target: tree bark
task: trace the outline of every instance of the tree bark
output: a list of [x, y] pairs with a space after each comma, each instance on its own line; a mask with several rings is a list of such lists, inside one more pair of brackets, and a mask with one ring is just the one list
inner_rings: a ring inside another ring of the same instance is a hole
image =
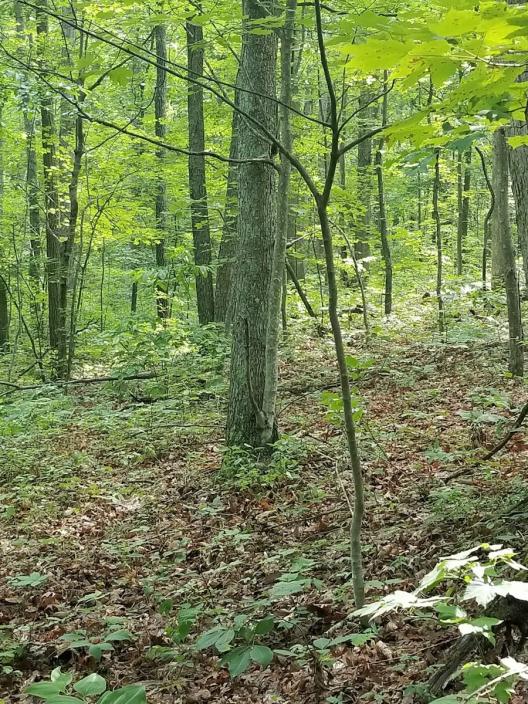
[[[26, 176], [30, 234], [30, 254], [29, 273], [35, 292], [39, 292], [41, 287], [41, 232], [39, 202], [39, 191], [37, 157], [35, 145], [36, 135], [35, 125], [36, 115], [32, 114], [29, 87], [21, 87], [21, 97], [24, 128], [26, 135]], [[22, 44], [25, 40], [25, 23], [22, 5], [19, 1], [15, 0], [15, 14], [18, 39]]]
[[[0, 353], [7, 351], [9, 344], [9, 331], [10, 323], [9, 316], [8, 293], [5, 281], [2, 275], [0, 278]], [[4, 150], [4, 138], [0, 129], [0, 226], [3, 226], [4, 175], [4, 164], [3, 160]], [[3, 106], [0, 102], [0, 124], [2, 118]]]
[[[289, 191], [292, 166], [290, 160], [283, 156], [282, 158], [278, 194], [278, 218], [272, 264], [266, 342], [265, 383], [262, 406], [265, 425], [260, 444], [265, 446], [273, 441], [277, 434], [276, 405], [278, 382], [278, 358], [280, 334], [281, 306], [283, 299], [285, 267], [287, 247], [289, 212]], [[293, 145], [289, 107], [292, 101], [292, 67], [293, 45], [297, 0], [287, 0], [285, 24], [281, 32], [281, 85], [279, 114], [281, 143], [287, 151], [291, 153]]]
[[[383, 137], [379, 140], [375, 158], [378, 191], [379, 225], [381, 241], [381, 249], [385, 270], [384, 314], [389, 316], [392, 312], [393, 300], [393, 270], [392, 255], [388, 232], [388, 222], [386, 209], [383, 161], [383, 149], [385, 141]], [[382, 111], [382, 126], [386, 126], [388, 117], [388, 96], [386, 93], [383, 98]], [[387, 85], [387, 72], [385, 72], [384, 82], [386, 91]]]
[[[53, 109], [53, 98], [44, 85], [40, 88], [40, 105], [43, 159], [45, 216], [46, 216], [46, 266], [48, 301], [49, 344], [59, 359], [55, 373], [59, 378], [62, 374], [60, 359], [64, 358], [65, 342], [65, 330], [61, 323], [62, 318], [61, 311], [61, 261], [62, 257], [60, 237], [61, 233], [60, 200], [57, 180], [58, 164], [56, 154], [57, 135]], [[37, 12], [37, 37], [39, 60], [42, 65], [48, 38], [48, 0], [39, 0], [39, 8]]]
[[482, 287], [485, 292], [487, 290], [489, 251], [492, 235], [492, 220], [495, 207], [495, 195], [492, 182], [488, 172], [485, 155], [479, 147], [475, 147], [481, 161], [482, 170], [490, 196], [490, 206], [486, 214], [484, 225], [484, 232], [482, 256]]
[[[155, 209], [156, 227], [158, 233], [156, 245], [156, 264], [158, 271], [156, 285], [156, 304], [158, 319], [163, 320], [170, 318], [170, 305], [166, 266], [165, 241], [168, 229], [168, 201], [166, 181], [163, 169], [166, 155], [165, 149], [161, 147], [157, 150], [158, 168], [156, 183]], [[165, 24], [158, 24], [154, 30], [157, 60], [155, 98], [155, 135], [161, 141], [166, 141], [167, 129], [166, 121], [167, 115], [167, 74], [165, 70], [167, 63], [167, 45], [166, 28]]]
[[[521, 146], [517, 148], [509, 150], [509, 159], [511, 174], [511, 182], [516, 208], [516, 213], [517, 231], [519, 246], [522, 256], [525, 285], [528, 290], [528, 146]], [[516, 122], [508, 130], [508, 136], [528, 135], [528, 124]]]
[[460, 180], [459, 203], [457, 234], [457, 248], [456, 271], [457, 275], [463, 275], [464, 246], [467, 238], [469, 226], [469, 218], [470, 198], [469, 194], [471, 185], [471, 169], [472, 153], [471, 148], [466, 152], [465, 164], [460, 154]]
[[508, 150], [505, 128], [499, 128], [494, 135], [493, 186], [495, 197], [495, 208], [493, 218], [493, 239], [495, 243], [494, 256], [494, 272], [505, 288], [507, 301], [509, 332], [509, 371], [516, 376], [524, 376], [523, 334], [519, 291], [515, 253], [512, 241], [509, 218], [509, 183]]
[[[196, 269], [196, 289], [199, 324], [207, 324], [215, 320], [213, 279], [211, 268], [212, 255], [206, 183], [206, 165], [204, 156], [190, 155], [189, 160], [189, 179], [194, 250], [194, 258]], [[189, 82], [188, 89], [188, 107], [189, 151], [194, 152], [203, 152], [205, 148], [204, 101], [203, 88]], [[189, 21], [186, 26], [189, 74], [194, 78], [202, 76], [204, 63], [203, 32], [202, 27]]]
[[[216, 278], [215, 299], [215, 320], [220, 323], [226, 323], [226, 327], [230, 325], [230, 311], [232, 300], [232, 280], [233, 268], [236, 252], [238, 221], [238, 192], [239, 166], [234, 161], [229, 164], [227, 177], [226, 198], [223, 219], [223, 227], [218, 256], [218, 266]], [[239, 159], [239, 144], [240, 114], [234, 109], [232, 118], [231, 141], [229, 159], [234, 160]], [[239, 94], [235, 91], [234, 105], [239, 104]], [[237, 86], [239, 78], [237, 76]]]
[[437, 148], [435, 162], [435, 174], [433, 186], [433, 217], [435, 224], [435, 236], [437, 251], [437, 272], [436, 293], [438, 308], [438, 326], [440, 334], [445, 333], [445, 315], [443, 295], [443, 243], [441, 221], [439, 206], [439, 198], [441, 181], [440, 172], [440, 150]]
[[[372, 216], [371, 210], [372, 206], [372, 139], [366, 139], [358, 145], [357, 173], [359, 193], [359, 200], [362, 210], [359, 220], [355, 249], [358, 260], [370, 257], [370, 245], [369, 241]], [[359, 101], [360, 115], [359, 137], [370, 129], [370, 123], [372, 116], [372, 108], [365, 106], [371, 96], [366, 91], [360, 95]], [[363, 268], [368, 268], [368, 263], [362, 263]]]
[[[273, 250], [276, 232], [276, 175], [272, 165], [252, 162], [240, 164], [237, 275], [235, 283], [230, 388], [227, 427], [227, 439], [230, 446], [243, 445], [260, 447], [264, 425], [262, 405], [264, 391], [269, 298]], [[277, 134], [277, 106], [264, 96], [276, 97], [276, 84], [277, 38], [275, 34], [255, 34], [251, 32], [260, 19], [267, 18], [274, 10], [274, 0], [243, 0], [243, 13], [246, 20], [244, 28], [240, 78], [241, 86], [251, 88], [252, 93], [240, 92], [240, 105], [242, 110], [261, 124], [272, 134]], [[240, 119], [240, 159], [257, 159], [271, 153], [270, 144], [247, 119]]]

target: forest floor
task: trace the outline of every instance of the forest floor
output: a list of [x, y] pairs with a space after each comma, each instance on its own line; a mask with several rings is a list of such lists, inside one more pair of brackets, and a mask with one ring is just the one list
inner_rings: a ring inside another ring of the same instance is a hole
[[[336, 380], [330, 343], [315, 339], [287, 352], [281, 371], [281, 447], [267, 468], [251, 467], [242, 452], [222, 465], [223, 398], [205, 392], [183, 419], [176, 398], [145, 405], [92, 388], [77, 389], [65, 397], [56, 393], [13, 396], [0, 409], [0, 448], [8, 460], [2, 468], [0, 531], [0, 668], [0, 696], [7, 702], [30, 702], [23, 689], [58, 665], [83, 675], [96, 669], [114, 686], [142, 682], [152, 704], [187, 702], [307, 704], [322, 702], [410, 702], [457, 634], [430, 621], [392, 614], [372, 629], [363, 646], [347, 642], [325, 649], [321, 640], [364, 631], [353, 617], [348, 541], [349, 509], [345, 493], [352, 484], [340, 431], [321, 399]], [[373, 359], [356, 382], [365, 411], [359, 431], [367, 489], [367, 516], [364, 535], [365, 568], [369, 602], [394, 589], [412, 589], [440, 557], [491, 540], [525, 550], [528, 514], [514, 509], [526, 495], [527, 446], [520, 437], [493, 461], [472, 469], [476, 441], [491, 446], [503, 433], [526, 398], [523, 385], [504, 376], [503, 348], [490, 342], [449, 345], [378, 341], [358, 356]], [[196, 650], [196, 638], [217, 624], [230, 624], [243, 613], [251, 619], [273, 614], [276, 627], [257, 641], [281, 652], [267, 669], [256, 666], [232, 680], [213, 649]], [[117, 628], [122, 630], [98, 664], [64, 635], [82, 630], [77, 639], [100, 643]], [[456, 481], [444, 481], [451, 471], [467, 467]]]

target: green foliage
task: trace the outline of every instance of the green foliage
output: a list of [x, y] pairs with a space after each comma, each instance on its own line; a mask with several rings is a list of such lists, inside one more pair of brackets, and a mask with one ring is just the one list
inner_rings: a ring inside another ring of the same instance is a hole
[[107, 691], [107, 681], [97, 673], [93, 673], [77, 681], [72, 686], [73, 676], [69, 673], [62, 673], [60, 668], [56, 668], [51, 674], [49, 681], [38, 682], [27, 687], [25, 692], [49, 704], [83, 704], [83, 702], [94, 702], [94, 698], [99, 697], [96, 704], [148, 704], [144, 688], [138, 685], [129, 685], [113, 691]]
[[222, 466], [217, 476], [221, 482], [227, 482], [241, 488], [269, 487], [296, 477], [301, 463], [306, 451], [306, 445], [296, 437], [284, 435], [273, 445], [270, 456], [264, 453], [260, 459], [255, 457], [255, 453], [251, 448], [235, 447], [227, 448], [224, 454]]
[[[355, 616], [367, 617], [373, 620], [395, 610], [412, 611], [433, 608], [441, 624], [456, 625], [462, 636], [477, 633], [495, 643], [495, 629], [503, 622], [499, 619], [483, 616], [472, 617], [461, 605], [473, 600], [481, 607], [485, 607], [496, 597], [511, 597], [523, 601], [528, 601], [528, 583], [508, 580], [503, 577], [507, 570], [518, 572], [527, 571], [515, 558], [515, 552], [500, 545], [483, 544], [466, 551], [443, 558], [432, 571], [425, 575], [413, 593], [398, 591], [384, 597], [379, 601], [356, 611]], [[501, 659], [498, 665], [485, 665], [481, 663], [471, 663], [463, 667], [462, 672], [465, 689], [463, 694], [453, 695], [435, 700], [436, 704], [452, 702], [482, 702], [495, 701], [503, 704], [509, 702], [518, 680], [528, 680], [528, 666], [508, 657]], [[437, 589], [444, 584], [445, 594], [429, 597], [421, 595]]]
[[264, 668], [271, 664], [273, 657], [273, 652], [268, 646], [258, 643], [259, 639], [269, 634], [275, 629], [276, 625], [274, 618], [270, 616], [265, 617], [253, 623], [249, 622], [248, 616], [239, 615], [234, 618], [232, 627], [218, 626], [202, 634], [195, 643], [195, 648], [199, 651], [214, 648], [221, 657], [221, 663], [228, 668], [230, 675], [234, 678], [244, 673], [252, 664], [256, 664]]
[[108, 626], [105, 632], [100, 637], [88, 637], [86, 631], [82, 629], [69, 633], [64, 634], [61, 639], [66, 644], [61, 647], [61, 651], [70, 650], [86, 650], [89, 656], [93, 658], [96, 662], [100, 661], [104, 653], [113, 651], [116, 643], [134, 641], [134, 636], [128, 631], [120, 627], [120, 624], [113, 624]]

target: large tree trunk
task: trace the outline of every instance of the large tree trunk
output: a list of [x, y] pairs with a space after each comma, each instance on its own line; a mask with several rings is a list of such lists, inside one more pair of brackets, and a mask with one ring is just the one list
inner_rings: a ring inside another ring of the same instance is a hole
[[523, 342], [523, 336], [520, 301], [515, 254], [511, 236], [509, 217], [509, 184], [508, 151], [505, 128], [500, 128], [494, 134], [493, 187], [495, 198], [495, 207], [493, 219], [494, 262], [494, 272], [505, 288], [507, 300], [509, 331], [509, 370], [513, 375], [522, 376], [524, 371]]
[[[272, 265], [266, 344], [265, 384], [262, 407], [265, 425], [261, 441], [262, 446], [270, 444], [277, 435], [276, 405], [278, 382], [278, 358], [280, 334], [281, 305], [284, 301], [285, 283], [284, 285], [289, 216], [289, 191], [292, 166], [288, 158], [283, 157], [279, 182], [278, 209], [278, 217]], [[293, 43], [297, 0], [287, 0], [285, 25], [281, 33], [281, 78], [280, 133], [282, 145], [288, 153], [292, 153], [293, 143], [289, 107], [292, 101], [292, 69]], [[286, 326], [284, 314], [283, 328]]]
[[[63, 318], [61, 314], [61, 266], [62, 262], [60, 205], [59, 190], [57, 181], [58, 165], [56, 154], [57, 135], [53, 110], [53, 99], [46, 87], [41, 86], [40, 104], [44, 176], [44, 194], [46, 221], [46, 266], [48, 301], [49, 344], [51, 348], [57, 356], [55, 374], [60, 377], [64, 371], [61, 362], [65, 357], [65, 327], [60, 325]], [[48, 36], [48, 0], [39, 0], [39, 8], [37, 12], [37, 38], [39, 55], [42, 64]]]
[[[156, 228], [158, 232], [156, 247], [156, 264], [158, 271], [156, 286], [156, 299], [157, 315], [162, 321], [170, 318], [170, 305], [166, 267], [165, 242], [168, 229], [168, 202], [166, 182], [163, 170], [166, 153], [164, 148], [160, 147], [157, 151], [158, 169], [156, 184], [155, 210]], [[160, 24], [155, 27], [154, 31], [156, 46], [157, 61], [155, 97], [155, 135], [161, 141], [166, 140], [167, 128], [166, 124], [167, 112], [167, 74], [165, 70], [167, 59], [167, 48], [166, 25]]]
[[[199, 323], [206, 324], [214, 321], [214, 292], [211, 265], [212, 257], [206, 181], [206, 165], [203, 153], [189, 156], [189, 179], [194, 250], [194, 258], [196, 269], [196, 291]], [[190, 82], [188, 88], [188, 108], [189, 148], [191, 152], [199, 153], [205, 151], [204, 98], [203, 88]], [[202, 27], [189, 21], [186, 25], [189, 76], [192, 80], [203, 75], [204, 56]]]
[[[262, 410], [265, 381], [265, 370], [270, 282], [272, 267], [272, 257], [276, 231], [276, 172], [270, 164], [254, 163], [241, 163], [239, 187], [239, 226], [237, 264], [237, 276], [235, 282], [230, 391], [227, 426], [227, 438], [230, 445], [248, 445], [259, 448], [265, 425]], [[275, 34], [258, 35], [251, 32], [258, 20], [269, 16], [274, 10], [274, 0], [243, 0], [243, 11], [246, 18], [241, 63], [241, 87], [251, 88], [251, 93], [240, 91], [240, 108], [271, 132], [276, 134], [277, 120], [276, 104], [264, 96], [274, 97], [276, 93], [275, 77], [277, 53], [277, 38]], [[241, 118], [240, 127], [240, 159], [257, 159], [271, 152], [269, 142], [259, 134], [255, 126]]]

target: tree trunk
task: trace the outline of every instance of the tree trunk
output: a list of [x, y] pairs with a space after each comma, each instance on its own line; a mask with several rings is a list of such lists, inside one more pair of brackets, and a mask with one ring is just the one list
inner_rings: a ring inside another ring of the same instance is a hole
[[3, 277], [0, 277], [0, 354], [8, 350], [9, 343], [9, 315], [8, 294]]
[[[516, 216], [518, 239], [520, 250], [522, 255], [525, 285], [528, 290], [528, 146], [522, 146], [515, 149], [509, 149], [509, 160], [511, 172], [511, 182], [516, 208]], [[528, 135], [528, 127], [526, 123], [516, 123], [508, 129], [508, 136], [524, 135]]]
[[509, 333], [509, 371], [516, 376], [524, 376], [523, 336], [520, 301], [515, 252], [512, 242], [509, 219], [509, 182], [508, 151], [505, 128], [500, 128], [494, 134], [493, 187], [495, 198], [495, 209], [493, 219], [493, 239], [495, 243], [494, 256], [494, 271], [504, 286], [506, 292], [508, 313]]
[[489, 248], [492, 236], [492, 220], [495, 207], [495, 196], [491, 179], [489, 175], [485, 155], [479, 147], [475, 147], [481, 161], [482, 170], [490, 196], [490, 206], [487, 212], [484, 223], [484, 232], [482, 256], [482, 287], [485, 292], [487, 289], [489, 252]]
[[[372, 215], [371, 211], [372, 207], [372, 139], [366, 139], [358, 145], [357, 173], [359, 193], [359, 201], [362, 211], [358, 220], [359, 224], [355, 249], [358, 260], [370, 257], [370, 246], [369, 241]], [[359, 132], [360, 136], [369, 130], [372, 116], [372, 109], [366, 105], [371, 96], [367, 93], [361, 93], [359, 100], [359, 105], [361, 118]], [[362, 267], [367, 268], [369, 263], [363, 263]]]
[[[218, 257], [218, 266], [216, 278], [215, 301], [215, 321], [230, 325], [232, 297], [232, 281], [233, 265], [236, 253], [238, 222], [238, 192], [239, 170], [238, 164], [231, 162], [228, 168], [226, 198], [223, 220], [223, 228]], [[235, 108], [232, 119], [231, 140], [229, 159], [234, 160], [239, 159], [239, 133], [241, 122], [240, 114]], [[234, 102], [235, 106], [239, 106], [239, 92], [235, 90]], [[237, 76], [237, 86], [240, 79], [240, 70]]]
[[[168, 285], [166, 269], [165, 242], [168, 229], [168, 201], [165, 175], [163, 171], [166, 153], [164, 148], [160, 147], [157, 151], [158, 169], [156, 184], [155, 212], [156, 226], [158, 233], [156, 245], [156, 265], [158, 269], [156, 287], [156, 299], [157, 315], [160, 320], [167, 320], [170, 316], [170, 307]], [[167, 62], [167, 49], [166, 26], [160, 23], [154, 30], [157, 58], [155, 100], [155, 135], [161, 141], [166, 141], [167, 129], [166, 123], [167, 113], [167, 74], [165, 70]]]
[[[60, 237], [61, 233], [60, 202], [57, 180], [58, 165], [56, 155], [57, 135], [53, 111], [53, 99], [45, 86], [41, 86], [40, 101], [44, 181], [44, 194], [46, 225], [46, 272], [47, 278], [49, 341], [51, 348], [58, 357], [55, 372], [59, 379], [63, 372], [60, 359], [65, 349], [65, 330], [61, 323], [61, 271], [62, 257]], [[48, 0], [39, 0], [39, 8], [37, 12], [37, 41], [41, 65], [48, 37]]]
[[[206, 171], [205, 156], [192, 154], [189, 158], [189, 179], [194, 250], [194, 258], [196, 269], [196, 289], [199, 324], [207, 324], [214, 321], [214, 293], [211, 266], [212, 256], [206, 182]], [[189, 148], [191, 152], [203, 152], [205, 148], [204, 103], [203, 88], [189, 82], [188, 87], [188, 110]], [[189, 75], [193, 78], [202, 77], [204, 62], [203, 35], [202, 27], [189, 21], [186, 25]]]
[[[381, 243], [381, 249], [385, 270], [384, 314], [389, 316], [392, 312], [393, 300], [393, 272], [392, 255], [388, 233], [388, 223], [386, 210], [385, 195], [383, 160], [383, 156], [384, 138], [381, 138], [378, 143], [375, 160], [378, 190], [379, 224]], [[388, 117], [388, 97], [387, 94], [383, 97], [382, 114], [382, 126], [386, 126]], [[384, 84], [387, 90], [387, 72], [385, 71]]]
[[[237, 275], [235, 284], [230, 388], [227, 427], [227, 439], [230, 446], [245, 445], [259, 448], [265, 426], [262, 410], [264, 392], [269, 299], [273, 249], [276, 235], [276, 183], [275, 170], [268, 164], [247, 162], [240, 165]], [[276, 97], [275, 77], [277, 54], [277, 38], [275, 34], [255, 34], [251, 32], [258, 20], [269, 17], [274, 12], [275, 0], [243, 0], [243, 10], [246, 21], [243, 39], [240, 79], [242, 88], [247, 86], [253, 93], [240, 92], [240, 108], [275, 135], [277, 126], [277, 112], [275, 103], [263, 96]], [[240, 119], [240, 159], [257, 159], [270, 154], [270, 145], [246, 119]]]
[[[515, 149], [509, 149], [509, 155], [511, 178], [511, 184], [516, 206], [516, 216], [519, 247], [522, 255], [525, 285], [528, 290], [528, 200], [527, 196], [528, 182], [528, 146], [522, 146]], [[528, 122], [514, 121], [512, 125], [507, 131], [508, 136], [528, 135]], [[508, 4], [524, 5], [527, 0], [508, 0]], [[528, 72], [525, 71], [518, 80], [525, 83], [528, 79]], [[528, 104], [524, 114], [528, 115]]]
[[459, 204], [457, 234], [457, 248], [456, 271], [457, 275], [462, 275], [463, 271], [463, 266], [464, 246], [467, 238], [469, 226], [469, 216], [470, 198], [469, 194], [471, 185], [471, 168], [472, 152], [470, 148], [466, 153], [465, 165], [460, 154], [460, 179]]
[[[29, 214], [30, 240], [30, 251], [29, 274], [35, 293], [39, 293], [41, 286], [41, 255], [39, 193], [37, 157], [35, 145], [35, 124], [36, 116], [32, 114], [29, 87], [24, 85], [21, 89], [21, 97], [24, 127], [26, 135], [26, 170], [27, 198]], [[17, 34], [22, 46], [25, 41], [25, 23], [22, 5], [19, 1], [15, 0], [15, 13]]]
[[[283, 299], [284, 281], [287, 246], [289, 211], [289, 191], [292, 166], [288, 158], [282, 157], [278, 196], [278, 219], [272, 265], [266, 343], [265, 385], [262, 406], [265, 425], [260, 445], [265, 446], [273, 441], [277, 434], [276, 405], [278, 382], [278, 356], [280, 337], [281, 304]], [[279, 111], [281, 143], [288, 153], [292, 152], [293, 142], [289, 107], [292, 101], [292, 69], [293, 43], [297, 0], [287, 0], [285, 24], [281, 32], [281, 103]]]
[[[0, 275], [0, 353], [7, 351], [9, 343], [9, 316], [8, 293], [4, 277]], [[0, 228], [4, 226], [3, 215], [4, 185], [4, 165], [3, 161], [4, 151], [4, 138], [0, 130]], [[3, 106], [0, 102], [0, 124], [2, 119]]]
[[438, 326], [440, 334], [445, 333], [445, 316], [443, 294], [443, 243], [440, 212], [439, 207], [439, 198], [441, 181], [440, 176], [440, 150], [437, 148], [435, 162], [435, 174], [433, 186], [433, 217], [435, 224], [435, 236], [437, 251], [437, 273], [436, 294], [438, 306]]

